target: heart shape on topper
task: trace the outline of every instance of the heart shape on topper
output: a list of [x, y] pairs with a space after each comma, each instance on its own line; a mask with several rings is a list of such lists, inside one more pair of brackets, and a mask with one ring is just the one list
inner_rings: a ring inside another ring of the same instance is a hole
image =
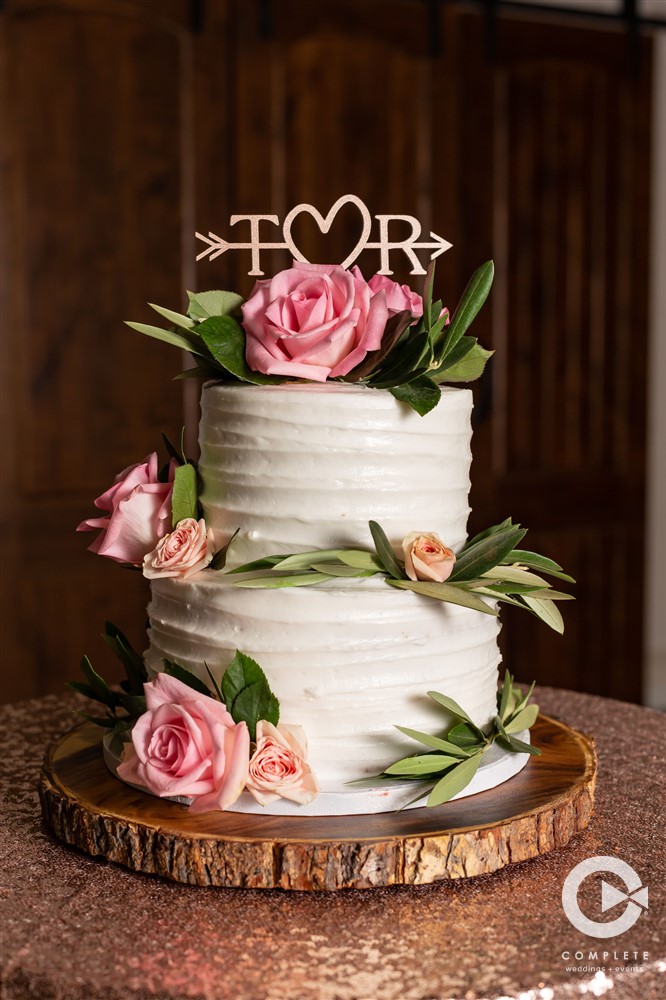
[[366, 206], [361, 199], [354, 195], [349, 194], [341, 197], [336, 201], [324, 218], [318, 210], [309, 204], [303, 203], [293, 208], [285, 218], [283, 226], [283, 238], [294, 259], [301, 262], [308, 262], [307, 258], [299, 250], [292, 236], [291, 227], [296, 217], [302, 213], [306, 213], [312, 216], [323, 234], [328, 233], [339, 210], [346, 204], [354, 204], [359, 210], [363, 223], [362, 233], [352, 250], [340, 265], [344, 268], [349, 267], [357, 258], [364, 249], [370, 235], [372, 223], [372, 218]]

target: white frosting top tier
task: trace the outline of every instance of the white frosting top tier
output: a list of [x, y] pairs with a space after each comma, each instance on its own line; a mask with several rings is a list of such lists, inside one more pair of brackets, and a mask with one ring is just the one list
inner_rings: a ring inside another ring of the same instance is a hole
[[441, 402], [424, 418], [386, 392], [352, 384], [329, 383], [268, 386], [209, 384], [203, 388], [200, 433], [201, 456], [199, 466], [204, 487], [201, 498], [206, 522], [214, 531], [218, 548], [240, 529], [228, 562], [230, 566], [273, 553], [336, 547], [371, 547], [368, 520], [378, 521], [396, 546], [409, 531], [435, 531], [453, 550], [465, 543], [468, 513], [472, 394], [468, 389], [443, 388]]

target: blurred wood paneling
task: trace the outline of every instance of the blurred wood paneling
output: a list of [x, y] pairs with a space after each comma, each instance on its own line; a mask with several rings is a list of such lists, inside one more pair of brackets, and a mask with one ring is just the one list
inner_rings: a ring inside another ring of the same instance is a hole
[[[493, 255], [499, 268], [492, 300], [474, 330], [497, 353], [477, 393], [472, 528], [511, 514], [533, 529], [529, 540], [566, 564], [580, 581], [563, 640], [510, 609], [502, 618], [506, 663], [521, 677], [627, 698], [639, 697], [641, 654], [650, 49], [643, 43], [639, 74], [632, 73], [624, 37], [616, 33], [503, 17], [491, 48], [483, 19], [462, 6], [444, 4], [434, 19], [433, 6], [404, 0], [323, 0], [309, 4], [307, 19], [298, 0], [153, 0], [9, 0], [4, 14], [5, 134], [5, 279], [10, 304], [3, 335], [5, 470], [5, 607], [10, 608], [4, 641], [8, 698], [59, 689], [85, 649], [93, 656], [104, 617], [119, 622], [140, 646], [146, 596], [142, 579], [85, 552], [86, 537], [72, 533], [114, 473], [156, 447], [162, 429], [176, 433], [181, 421], [181, 392], [170, 383], [178, 358], [121, 326], [123, 318], [148, 318], [145, 299], [180, 306], [184, 287], [233, 287], [250, 292], [249, 263], [239, 254], [194, 266], [194, 230], [225, 232], [230, 213], [278, 213], [306, 200], [324, 212], [340, 195], [352, 190], [375, 211], [412, 214], [455, 244], [438, 264], [438, 286], [453, 306], [473, 268]], [[314, 259], [342, 259], [360, 231], [353, 208], [344, 211], [326, 239], [304, 219], [297, 237]], [[263, 260], [268, 273], [288, 263], [276, 252]], [[359, 262], [368, 276], [378, 264], [368, 251]], [[406, 280], [406, 265], [395, 258], [396, 279]], [[186, 408], [196, 414], [192, 384]]]

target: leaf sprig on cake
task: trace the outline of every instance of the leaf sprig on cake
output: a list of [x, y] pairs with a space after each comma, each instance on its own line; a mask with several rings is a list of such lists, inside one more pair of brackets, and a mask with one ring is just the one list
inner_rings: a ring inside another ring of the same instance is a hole
[[[556, 602], [573, 599], [572, 595], [557, 590], [543, 577], [548, 576], [570, 583], [576, 582], [555, 561], [539, 554], [519, 547], [528, 531], [508, 518], [471, 538], [456, 555], [446, 548], [435, 534], [413, 533], [403, 541], [404, 560], [398, 557], [385, 532], [376, 521], [368, 522], [375, 550], [353, 549], [335, 549], [270, 555], [236, 567], [227, 574], [243, 576], [233, 584], [241, 588], [272, 589], [276, 588], [314, 586], [338, 579], [382, 577], [388, 585], [433, 599], [466, 607], [490, 615], [497, 615], [496, 603], [506, 603], [531, 613], [561, 634], [565, 628]], [[419, 551], [415, 547], [420, 538], [425, 551], [425, 568], [418, 579]], [[437, 568], [446, 563], [444, 572]]]
[[357, 267], [349, 272], [340, 267], [294, 263], [292, 270], [279, 273], [274, 279], [258, 282], [246, 303], [238, 293], [225, 291], [190, 292], [186, 314], [150, 303], [151, 307], [170, 324], [167, 328], [130, 321], [130, 328], [190, 353], [196, 365], [175, 377], [220, 379], [256, 385], [273, 385], [296, 381], [343, 381], [389, 391], [423, 416], [439, 403], [441, 383], [470, 382], [480, 376], [490, 355], [467, 331], [486, 299], [492, 284], [494, 269], [492, 260], [485, 263], [473, 274], [451, 318], [441, 300], [433, 301], [435, 261], [429, 265], [422, 296], [382, 275], [375, 275], [367, 284]]
[[426, 806], [433, 807], [450, 800], [470, 784], [488, 752], [495, 743], [508, 753], [523, 753], [538, 756], [542, 751], [518, 738], [516, 734], [530, 729], [536, 721], [539, 710], [537, 704], [528, 704], [535, 684], [524, 694], [515, 686], [513, 677], [507, 669], [502, 686], [497, 695], [497, 712], [486, 732], [476, 725], [464, 709], [450, 697], [435, 691], [428, 692], [428, 697], [443, 710], [448, 721], [446, 728], [438, 734], [430, 734], [401, 726], [395, 727], [403, 734], [428, 749], [395, 761], [379, 774], [349, 783], [358, 786], [375, 787], [383, 782], [413, 782], [419, 784], [419, 794], [402, 808], [411, 805], [428, 796]]

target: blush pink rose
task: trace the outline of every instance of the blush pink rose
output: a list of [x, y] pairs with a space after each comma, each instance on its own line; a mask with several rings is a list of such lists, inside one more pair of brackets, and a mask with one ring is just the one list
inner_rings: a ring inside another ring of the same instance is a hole
[[169, 465], [168, 483], [160, 482], [158, 478], [159, 467], [157, 453], [153, 452], [140, 463], [130, 466], [117, 475], [113, 486], [95, 500], [95, 506], [104, 511], [107, 516], [87, 519], [77, 526], [77, 531], [102, 530], [89, 549], [94, 552], [119, 562], [140, 565], [146, 553], [154, 548], [158, 540], [168, 532], [171, 526], [171, 499], [175, 466], [173, 461]]
[[244, 787], [248, 771], [250, 744], [249, 732], [245, 722], [235, 723], [222, 703], [194, 690], [179, 680], [161, 672], [154, 680], [144, 685], [147, 710], [136, 722], [132, 731], [132, 747], [129, 758], [119, 765], [117, 773], [123, 780], [146, 787], [158, 797], [183, 796], [193, 798], [189, 812], [198, 813], [226, 809], [238, 799]]
[[143, 575], [149, 579], [168, 577], [176, 577], [187, 579], [208, 565], [214, 555], [214, 538], [212, 529], [207, 529], [204, 519], [185, 518], [181, 520], [173, 531], [160, 539], [155, 548], [144, 557], [143, 566]]
[[437, 534], [429, 533], [412, 532], [406, 536], [402, 543], [405, 560], [405, 570], [409, 579], [414, 580], [441, 582], [446, 581], [451, 574], [455, 565], [456, 557], [453, 551], [445, 546]]
[[283, 798], [303, 805], [311, 802], [320, 790], [315, 777], [305, 760], [307, 751], [305, 736], [301, 727], [284, 725], [277, 727], [261, 719], [256, 726], [256, 749], [250, 761], [246, 788], [262, 806]]
[[242, 307], [243, 323], [246, 333], [246, 360], [251, 369], [267, 374], [282, 375], [318, 381], [345, 375], [360, 363], [368, 352], [379, 348], [388, 318], [388, 311], [384, 293], [374, 294], [362, 278], [336, 265], [319, 265], [295, 262], [291, 269], [280, 272], [271, 279], [257, 281], [250, 297]]
[[374, 295], [381, 291], [385, 293], [389, 317], [406, 309], [411, 312], [413, 316], [420, 317], [423, 313], [423, 303], [421, 295], [415, 292], [406, 284], [401, 285], [384, 275], [376, 274], [367, 282]]

